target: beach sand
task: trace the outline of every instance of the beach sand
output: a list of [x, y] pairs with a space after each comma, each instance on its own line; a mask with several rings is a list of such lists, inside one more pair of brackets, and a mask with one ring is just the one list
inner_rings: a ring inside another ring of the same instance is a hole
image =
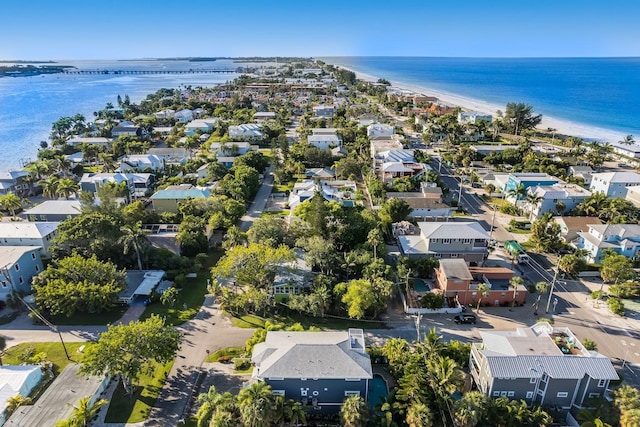
[[[586, 141], [591, 141], [595, 140], [603, 142], [616, 143], [625, 137], [625, 134], [607, 129], [582, 124], [554, 118], [543, 115], [543, 119], [538, 128], [543, 131], [549, 128], [556, 129], [556, 135], [578, 136], [582, 138]], [[438, 98], [441, 102], [455, 106], [461, 107], [467, 110], [473, 110], [491, 114], [495, 117], [498, 110], [504, 111], [506, 107], [483, 101], [424, 87], [410, 85], [395, 81], [390, 81], [392, 88]], [[358, 78], [364, 81], [377, 82], [378, 78], [358, 71], [341, 66], [341, 68], [348, 69], [354, 72]]]

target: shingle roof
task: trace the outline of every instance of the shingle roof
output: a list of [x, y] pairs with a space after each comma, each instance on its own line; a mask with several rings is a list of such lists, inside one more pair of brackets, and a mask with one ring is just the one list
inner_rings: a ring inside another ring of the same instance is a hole
[[349, 332], [271, 332], [267, 333], [266, 341], [255, 346], [252, 359], [256, 366], [257, 373], [253, 374], [258, 378], [288, 378], [351, 379], [372, 379], [372, 371], [370, 359], [362, 347], [352, 348]]

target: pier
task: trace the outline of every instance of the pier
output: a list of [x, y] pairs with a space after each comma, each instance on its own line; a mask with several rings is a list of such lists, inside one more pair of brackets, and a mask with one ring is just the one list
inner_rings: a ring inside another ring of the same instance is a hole
[[114, 70], [110, 69], [94, 70], [89, 70], [65, 69], [63, 74], [102, 74], [125, 75], [139, 75], [162, 74], [204, 74], [225, 73], [229, 74], [241, 72], [241, 70], [235, 69], [236, 70], [228, 69], [200, 69], [178, 70]]

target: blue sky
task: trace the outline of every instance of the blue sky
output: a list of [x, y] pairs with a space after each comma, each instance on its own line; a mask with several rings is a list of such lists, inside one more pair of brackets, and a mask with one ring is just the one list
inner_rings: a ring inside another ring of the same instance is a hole
[[83, 0], [20, 0], [1, 2], [0, 11], [0, 59], [102, 59], [189, 56], [427, 56], [526, 57], [582, 56], [640, 56], [640, 3], [636, 0], [583, 1], [571, 0], [458, 0], [386, 1], [370, 0], [296, 0], [247, 0], [231, 1], [209, 0], [163, 1], [138, 0], [98, 2]]

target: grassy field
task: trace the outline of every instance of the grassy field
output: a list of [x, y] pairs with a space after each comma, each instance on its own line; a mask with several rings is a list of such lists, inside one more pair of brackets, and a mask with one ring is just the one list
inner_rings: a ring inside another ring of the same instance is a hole
[[207, 290], [207, 280], [211, 278], [210, 269], [218, 260], [223, 255], [223, 251], [213, 251], [209, 253], [209, 259], [202, 271], [198, 272], [196, 278], [187, 278], [185, 284], [178, 294], [178, 299], [174, 307], [164, 305], [159, 302], [155, 302], [147, 307], [139, 320], [144, 320], [148, 318], [153, 314], [165, 317], [166, 325], [180, 325], [193, 318], [199, 311], [204, 301]]
[[153, 372], [141, 376], [138, 381], [134, 382], [134, 391], [133, 396], [126, 395], [121, 383], [117, 387], [110, 402], [108, 410], [105, 419], [105, 423], [136, 423], [146, 420], [162, 388], [163, 383], [173, 364], [173, 361], [164, 365], [153, 363]]
[[231, 317], [231, 321], [235, 326], [243, 328], [262, 328], [267, 320], [274, 323], [283, 325], [285, 328], [299, 322], [307, 330], [311, 325], [324, 330], [345, 330], [350, 327], [354, 327], [372, 329], [385, 329], [385, 322], [324, 317], [311, 317], [296, 313], [288, 313], [286, 314], [278, 314], [268, 318], [259, 316], [254, 314], [249, 314], [239, 317]]

